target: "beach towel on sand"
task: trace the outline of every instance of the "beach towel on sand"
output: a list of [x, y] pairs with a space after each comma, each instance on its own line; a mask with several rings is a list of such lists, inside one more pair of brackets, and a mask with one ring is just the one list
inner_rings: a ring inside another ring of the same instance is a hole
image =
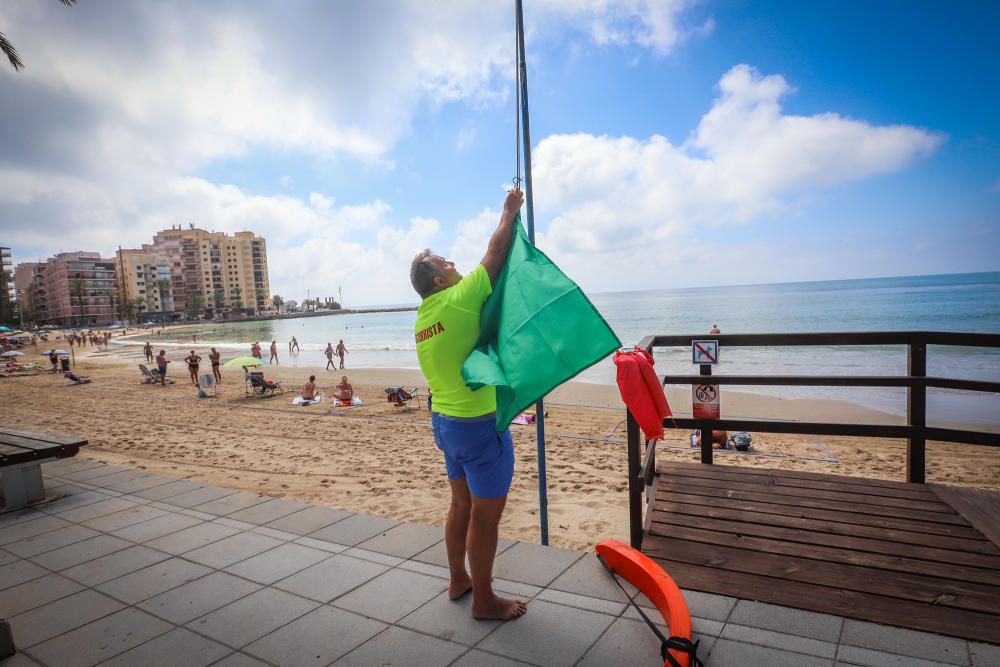
[[335, 407], [343, 407], [361, 405], [362, 403], [361, 399], [356, 396], [349, 400], [335, 398]]
[[506, 264], [481, 312], [479, 340], [462, 367], [462, 377], [472, 390], [488, 385], [496, 386], [496, 426], [498, 432], [503, 431], [519, 413], [553, 389], [621, 347], [620, 341], [578, 286], [529, 241], [518, 214], [512, 244]]
[[305, 406], [314, 404], [322, 402], [322, 394], [313, 399], [307, 399], [300, 396], [293, 399], [292, 404], [298, 406]]

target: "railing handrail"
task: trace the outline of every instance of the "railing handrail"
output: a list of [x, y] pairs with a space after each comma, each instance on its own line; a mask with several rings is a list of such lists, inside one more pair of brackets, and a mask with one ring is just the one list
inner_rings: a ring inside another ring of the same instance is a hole
[[[907, 389], [907, 421], [906, 425], [825, 423], [787, 420], [777, 420], [678, 418], [664, 422], [664, 426], [701, 429], [703, 434], [709, 434], [714, 430], [757, 430], [766, 432], [898, 438], [907, 438], [907, 481], [917, 483], [925, 482], [925, 447], [927, 439], [964, 444], [1000, 447], [1000, 433], [926, 426], [926, 392], [928, 387], [995, 393], [1000, 393], [1000, 382], [952, 378], [930, 377], [926, 375], [927, 345], [939, 345], [989, 348], [1000, 348], [1000, 334], [932, 331], [877, 331], [873, 332], [834, 332], [659, 335], [645, 336], [637, 346], [651, 352], [656, 347], [688, 347], [696, 340], [717, 340], [720, 346], [734, 347], [825, 346], [907, 345], [907, 374], [903, 376], [734, 375], [730, 376], [711, 376], [711, 367], [702, 366], [700, 375], [665, 375], [664, 384], [697, 384], [902, 387]], [[645, 457], [640, 454], [640, 432], [634, 416], [627, 411], [630, 517], [632, 547], [640, 548], [643, 531], [642, 496], [655, 471], [655, 441], [647, 442]], [[701, 438], [701, 461], [712, 464], [712, 440], [711, 436]]]

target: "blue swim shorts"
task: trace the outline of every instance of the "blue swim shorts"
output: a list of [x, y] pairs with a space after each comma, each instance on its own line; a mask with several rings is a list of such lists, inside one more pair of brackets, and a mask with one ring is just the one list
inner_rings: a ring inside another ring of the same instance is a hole
[[512, 437], [508, 428], [500, 434], [495, 431], [496, 418], [494, 413], [472, 418], [453, 417], [432, 412], [432, 423], [435, 442], [444, 454], [448, 479], [466, 479], [471, 493], [480, 498], [491, 499], [507, 496], [512, 480], [514, 467], [514, 455]]

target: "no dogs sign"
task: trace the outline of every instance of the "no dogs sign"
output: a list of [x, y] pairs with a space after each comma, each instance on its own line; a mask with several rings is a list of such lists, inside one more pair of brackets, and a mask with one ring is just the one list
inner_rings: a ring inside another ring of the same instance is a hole
[[695, 384], [692, 388], [693, 419], [720, 419], [720, 397], [718, 385], [712, 384]]

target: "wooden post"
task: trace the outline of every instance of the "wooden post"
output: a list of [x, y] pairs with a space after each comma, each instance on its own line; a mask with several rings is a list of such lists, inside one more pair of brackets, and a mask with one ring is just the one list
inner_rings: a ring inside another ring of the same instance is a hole
[[642, 541], [643, 490], [640, 484], [640, 434], [638, 424], [631, 411], [627, 411], [627, 457], [629, 508], [630, 543], [633, 548], [640, 549]]
[[[701, 464], [713, 464], [713, 443], [712, 434], [713, 430], [711, 421], [702, 421], [699, 426], [701, 433]], [[700, 367], [700, 375], [705, 376], [712, 376], [712, 366], [708, 364], [702, 364]]]
[[[916, 430], [908, 440], [907, 453], [907, 482], [925, 484], [926, 457], [926, 386], [914, 386], [907, 389], [907, 423]], [[908, 344], [908, 376], [913, 377], [926, 377], [926, 342], [920, 337]]]

